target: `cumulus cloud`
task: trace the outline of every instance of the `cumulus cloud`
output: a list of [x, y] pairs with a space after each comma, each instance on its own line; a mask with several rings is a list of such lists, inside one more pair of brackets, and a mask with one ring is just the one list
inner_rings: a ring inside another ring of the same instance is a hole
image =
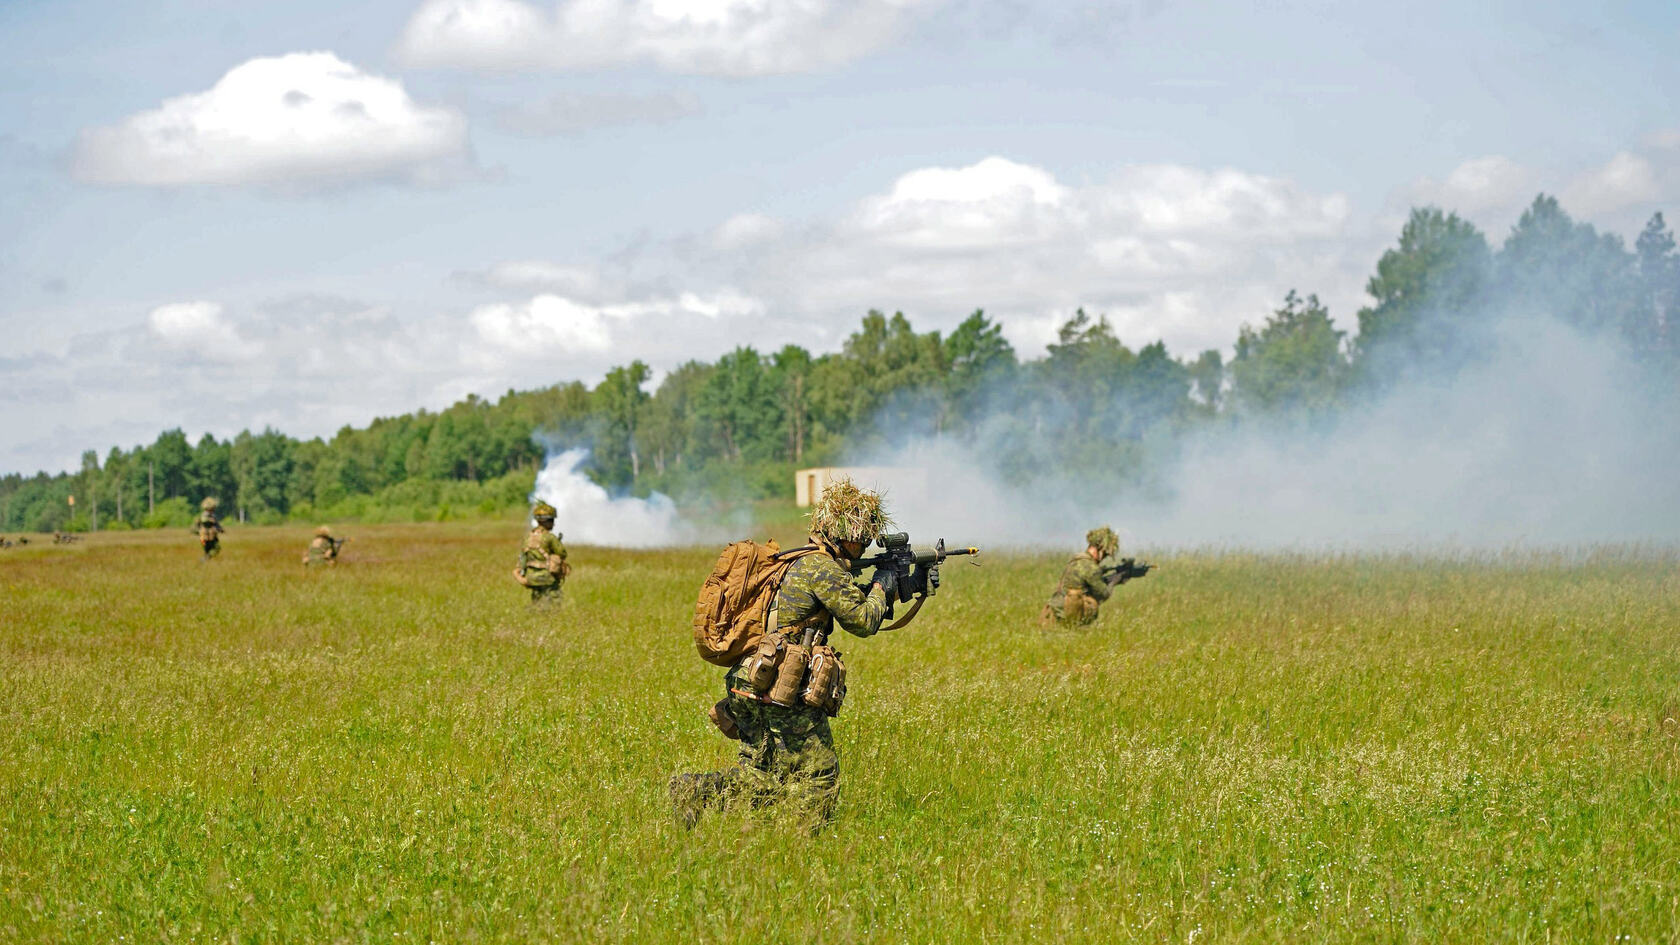
[[1472, 216], [1490, 211], [1506, 211], [1532, 199], [1540, 177], [1535, 171], [1501, 155], [1489, 155], [1467, 160], [1456, 167], [1441, 181], [1425, 177], [1414, 183], [1407, 191], [1408, 202], [1417, 205], [1434, 205]]
[[541, 294], [521, 304], [497, 303], [476, 307], [468, 318], [482, 341], [504, 350], [538, 356], [569, 352], [608, 352], [621, 340], [617, 329], [639, 320], [658, 324], [643, 324], [638, 330], [668, 332], [679, 326], [670, 325], [670, 320], [694, 317], [713, 320], [723, 317], [762, 315], [763, 303], [730, 290], [708, 295], [684, 293], [674, 298], [657, 298], [606, 305], [592, 305], [554, 294]]
[[1541, 168], [1524, 165], [1505, 156], [1491, 155], [1468, 160], [1452, 170], [1444, 180], [1424, 178], [1401, 190], [1401, 200], [1410, 205], [1433, 205], [1457, 212], [1485, 226], [1497, 228], [1511, 222], [1541, 191], [1555, 194], [1572, 215], [1613, 227], [1636, 225], [1644, 214], [1680, 199], [1680, 131], [1664, 131], [1650, 136], [1637, 147], [1617, 152], [1604, 162], [1581, 168]]
[[1079, 306], [1109, 315], [1129, 343], [1163, 340], [1180, 352], [1230, 344], [1240, 323], [1262, 319], [1290, 288], [1319, 293], [1349, 322], [1370, 260], [1381, 244], [1364, 221], [1354, 221], [1345, 196], [1310, 192], [1286, 180], [1230, 169], [1209, 170], [1172, 165], [1123, 165], [1101, 182], [1066, 183], [1046, 169], [994, 155], [963, 166], [909, 170], [833, 223], [789, 230], [775, 221], [753, 217], [749, 230], [782, 233], [781, 238], [757, 242], [713, 238], [712, 245], [742, 276], [745, 289], [808, 322], [849, 327], [867, 307], [902, 308], [926, 324], [950, 324], [980, 306], [1003, 320], [1013, 340], [1031, 352], [1053, 337], [1054, 327]]
[[214, 361], [242, 361], [253, 355], [251, 347], [225, 318], [223, 306], [215, 302], [196, 301], [161, 305], [151, 310], [146, 321], [151, 335], [167, 347]]
[[397, 55], [410, 66], [451, 67], [491, 71], [592, 69], [647, 63], [672, 72], [703, 75], [750, 76], [804, 72], [825, 68], [864, 56], [894, 41], [914, 15], [939, 5], [943, 0], [588, 0], [565, 0], [548, 9], [520, 0], [425, 0], [410, 18], [397, 44]]
[[73, 172], [81, 179], [93, 183], [149, 186], [331, 184], [378, 178], [427, 182], [446, 179], [469, 165], [465, 119], [453, 109], [416, 104], [399, 81], [366, 73], [329, 52], [306, 52], [250, 60], [228, 71], [210, 90], [166, 100], [157, 108], [132, 115], [115, 125], [88, 129], [79, 136], [73, 155]]

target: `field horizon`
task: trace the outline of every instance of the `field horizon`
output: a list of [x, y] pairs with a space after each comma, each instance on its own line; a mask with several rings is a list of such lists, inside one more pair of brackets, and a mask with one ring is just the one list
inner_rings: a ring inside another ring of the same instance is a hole
[[[726, 767], [733, 752], [703, 715], [721, 692], [721, 672], [696, 658], [688, 631], [694, 593], [717, 547], [630, 551], [570, 545], [576, 569], [559, 613], [531, 610], [509, 575], [523, 529], [515, 520], [334, 526], [353, 539], [340, 568], [307, 574], [300, 563], [308, 526], [240, 526], [207, 565], [185, 531], [98, 532], [73, 543], [1, 550], [0, 724], [0, 941], [1301, 941], [1671, 941], [1680, 931], [1680, 647], [1680, 552], [1656, 545], [1424, 552], [1161, 550], [1158, 572], [1123, 587], [1092, 628], [1040, 630], [1036, 615], [1069, 550], [983, 554], [980, 569], [952, 562], [942, 590], [912, 627], [866, 640], [843, 638], [852, 691], [835, 727], [843, 796], [834, 822], [815, 840], [796, 835], [771, 813], [710, 816], [690, 833], [672, 821], [664, 783], [672, 773]], [[760, 530], [796, 542], [799, 520], [778, 512]]]

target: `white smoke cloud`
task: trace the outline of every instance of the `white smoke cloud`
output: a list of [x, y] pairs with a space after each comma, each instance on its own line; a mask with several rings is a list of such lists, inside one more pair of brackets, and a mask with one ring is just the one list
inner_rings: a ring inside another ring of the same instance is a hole
[[410, 18], [397, 44], [397, 55], [410, 66], [463, 68], [488, 71], [587, 70], [647, 62], [670, 72], [706, 75], [755, 76], [820, 70], [864, 56], [894, 41], [910, 18], [942, 0], [693, 0], [563, 0], [548, 10], [521, 0], [425, 0]]
[[693, 543], [699, 537], [696, 529], [680, 517], [672, 500], [657, 492], [645, 499], [611, 495], [602, 487], [591, 481], [581, 468], [589, 455], [589, 449], [571, 448], [550, 456], [537, 477], [531, 499], [548, 501], [556, 510], [556, 529], [572, 542], [611, 547], [649, 548]]
[[1115, 493], [1094, 471], [1067, 470], [1047, 481], [1011, 485], [992, 469], [996, 448], [983, 431], [972, 441], [927, 440], [894, 452], [891, 461], [921, 467], [939, 479], [931, 502], [893, 508], [893, 514], [916, 535], [990, 544], [1078, 548], [1085, 529], [1111, 522], [1131, 543], [1153, 548], [1216, 545], [1253, 548], [1432, 549], [1494, 550], [1507, 547], [1633, 541], [1680, 542], [1680, 437], [1671, 410], [1639, 386], [1640, 370], [1613, 343], [1547, 320], [1523, 319], [1501, 325], [1496, 356], [1451, 378], [1428, 379], [1397, 389], [1373, 404], [1348, 408], [1331, 429], [1313, 432], [1262, 427], [1260, 420], [1194, 433], [1162, 474], [1166, 496]]
[[210, 90], [166, 100], [158, 108], [133, 115], [113, 126], [88, 129], [79, 136], [72, 164], [77, 177], [94, 183], [154, 186], [339, 183], [377, 178], [441, 181], [468, 163], [465, 119], [455, 110], [416, 104], [398, 81], [366, 73], [329, 52], [307, 52], [253, 59], [231, 69]]

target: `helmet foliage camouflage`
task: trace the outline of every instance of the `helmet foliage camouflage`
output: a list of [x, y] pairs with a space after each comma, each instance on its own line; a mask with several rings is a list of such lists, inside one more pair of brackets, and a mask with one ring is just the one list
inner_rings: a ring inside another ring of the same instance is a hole
[[201, 509], [205, 511], [213, 511], [219, 506], [219, 500], [214, 497], [205, 497], [201, 503]]
[[538, 519], [552, 519], [556, 516], [556, 511], [554, 507], [545, 501], [540, 500], [533, 506], [533, 518]]
[[1086, 538], [1088, 545], [1095, 547], [1105, 556], [1114, 554], [1119, 548], [1119, 538], [1112, 528], [1105, 525], [1092, 530], [1087, 533]]
[[315, 529], [314, 533], [316, 537], [326, 538], [330, 538], [331, 536], [330, 528], [324, 524]]
[[881, 496], [877, 493], [859, 488], [848, 478], [840, 478], [829, 484], [810, 511], [810, 530], [815, 535], [835, 541], [855, 541], [867, 543], [876, 539], [891, 522], [884, 510]]

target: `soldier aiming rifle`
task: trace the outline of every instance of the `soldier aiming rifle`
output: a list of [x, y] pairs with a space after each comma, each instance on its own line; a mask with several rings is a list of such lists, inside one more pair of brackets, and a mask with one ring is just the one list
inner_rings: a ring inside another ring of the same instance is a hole
[[[846, 695], [846, 670], [838, 652], [827, 643], [836, 624], [860, 638], [905, 626], [939, 585], [938, 565], [951, 555], [974, 555], [977, 549], [912, 548], [904, 533], [881, 535], [889, 521], [880, 496], [841, 478], [828, 486], [810, 513], [810, 544], [783, 552], [775, 543], [735, 542], [724, 550], [695, 603], [694, 640], [702, 659], [728, 670], [724, 679], [725, 698], [711, 708], [709, 718], [727, 737], [741, 741], [735, 767], [724, 770], [675, 775], [668, 785], [677, 820], [692, 828], [706, 809], [784, 801], [798, 829], [815, 833], [828, 821], [838, 796], [838, 764], [829, 719], [837, 715]], [[915, 601], [910, 611], [893, 624], [882, 626], [894, 603]], [[868, 567], [876, 568], [867, 585], [854, 584], [854, 575]], [[864, 550], [879, 538], [882, 553], [865, 559]]]
[[1068, 562], [1040, 616], [1040, 626], [1048, 627], [1057, 622], [1067, 626], [1086, 625], [1096, 620], [1102, 602], [1108, 600], [1116, 587], [1132, 579], [1144, 576], [1156, 566], [1137, 562], [1135, 558], [1116, 558], [1120, 539], [1111, 527], [1103, 526], [1087, 532], [1087, 548]]
[[322, 525], [317, 528], [311, 541], [303, 556], [302, 561], [305, 566], [334, 566], [338, 562], [342, 547], [351, 539], [347, 538], [334, 538], [328, 526]]

